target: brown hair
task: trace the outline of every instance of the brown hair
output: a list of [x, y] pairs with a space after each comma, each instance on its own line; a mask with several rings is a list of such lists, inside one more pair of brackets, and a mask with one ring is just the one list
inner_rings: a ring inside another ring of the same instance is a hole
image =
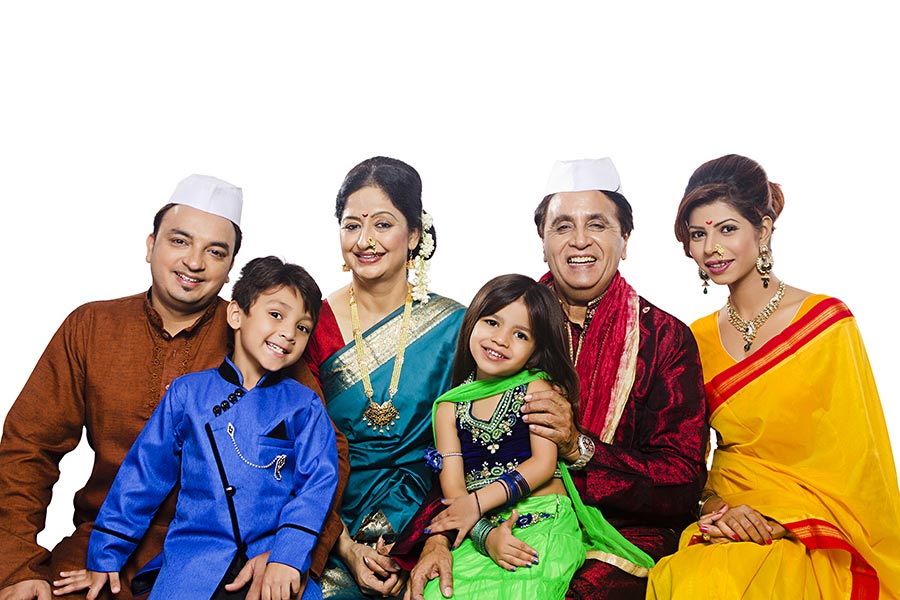
[[718, 201], [723, 201], [735, 209], [757, 229], [761, 226], [763, 217], [769, 216], [774, 223], [784, 206], [784, 197], [779, 184], [770, 182], [762, 166], [753, 160], [736, 154], [731, 154], [706, 162], [694, 171], [689, 181], [677, 212], [674, 228], [676, 238], [683, 244], [685, 254], [690, 257], [690, 236], [688, 228], [688, 219], [692, 211], [698, 207]]
[[544, 370], [550, 377], [552, 382], [560, 387], [573, 406], [573, 413], [578, 415], [579, 378], [568, 352], [566, 317], [554, 293], [547, 287], [524, 275], [510, 274], [496, 277], [485, 284], [476, 294], [465, 313], [461, 326], [452, 373], [452, 386], [460, 385], [477, 367], [470, 349], [470, 338], [477, 322], [482, 318], [495, 313], [521, 298], [526, 305], [535, 345], [533, 353], [524, 366], [527, 370]]

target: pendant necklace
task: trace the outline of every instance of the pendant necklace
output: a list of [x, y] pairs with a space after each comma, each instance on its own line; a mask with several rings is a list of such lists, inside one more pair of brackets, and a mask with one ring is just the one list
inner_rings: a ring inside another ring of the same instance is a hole
[[374, 400], [374, 392], [365, 358], [365, 353], [355, 294], [352, 285], [349, 289], [349, 303], [351, 314], [353, 333], [356, 349], [357, 362], [368, 403], [363, 413], [362, 419], [366, 424], [382, 433], [389, 431], [399, 417], [399, 412], [392, 402], [397, 392], [402, 368], [409, 330], [412, 302], [411, 288], [407, 284], [407, 297], [405, 302], [392, 374], [388, 390], [389, 396], [388, 400], [380, 404]]
[[749, 352], [751, 346], [757, 335], [759, 330], [771, 315], [777, 310], [784, 295], [785, 288], [785, 284], [782, 280], [779, 285], [777, 292], [757, 316], [750, 320], [743, 319], [738, 313], [731, 300], [731, 295], [727, 300], [727, 309], [729, 322], [742, 336], [745, 342], [744, 351]]

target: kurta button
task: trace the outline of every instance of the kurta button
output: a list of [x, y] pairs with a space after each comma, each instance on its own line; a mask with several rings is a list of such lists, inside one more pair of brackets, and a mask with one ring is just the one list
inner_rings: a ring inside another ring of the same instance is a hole
[[165, 388], [167, 391], [170, 387], [170, 384], [166, 384]]
[[236, 494], [236, 489], [232, 486], [227, 486], [229, 487], [225, 488], [225, 492], [227, 496], [232, 497]]
[[243, 389], [239, 388], [235, 389], [234, 393], [238, 398], [242, 397], [245, 393]]

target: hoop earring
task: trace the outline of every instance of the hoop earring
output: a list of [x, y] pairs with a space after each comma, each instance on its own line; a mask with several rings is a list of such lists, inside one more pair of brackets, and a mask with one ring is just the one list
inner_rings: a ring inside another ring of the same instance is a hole
[[769, 283], [770, 273], [774, 265], [774, 261], [771, 253], [768, 247], [764, 244], [759, 249], [759, 254], [756, 260], [756, 268], [761, 277], [764, 288], [769, 288]]
[[698, 268], [698, 274], [703, 283], [702, 286], [703, 295], [708, 293], [709, 281], [710, 277], [709, 274], [702, 270], [702, 268]]

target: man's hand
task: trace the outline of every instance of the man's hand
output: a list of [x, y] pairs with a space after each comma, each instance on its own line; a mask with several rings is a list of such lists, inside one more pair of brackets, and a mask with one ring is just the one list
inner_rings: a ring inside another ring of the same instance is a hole
[[445, 598], [449, 598], [453, 595], [452, 566], [453, 559], [449, 549], [449, 540], [441, 535], [433, 535], [426, 540], [418, 562], [411, 572], [408, 586], [403, 600], [423, 600], [424, 588], [428, 581], [438, 577], [442, 594]]
[[553, 390], [544, 390], [531, 393], [525, 396], [525, 402], [521, 410], [523, 414], [523, 421], [529, 424], [529, 430], [534, 433], [551, 441], [557, 445], [559, 458], [570, 463], [575, 462], [580, 455], [577, 442], [579, 433], [575, 426], [571, 403], [563, 396], [559, 387], [553, 386]]
[[0, 600], [51, 600], [52, 597], [50, 584], [46, 581], [42, 580], [26, 580], [21, 582], [8, 586], [0, 590]]

